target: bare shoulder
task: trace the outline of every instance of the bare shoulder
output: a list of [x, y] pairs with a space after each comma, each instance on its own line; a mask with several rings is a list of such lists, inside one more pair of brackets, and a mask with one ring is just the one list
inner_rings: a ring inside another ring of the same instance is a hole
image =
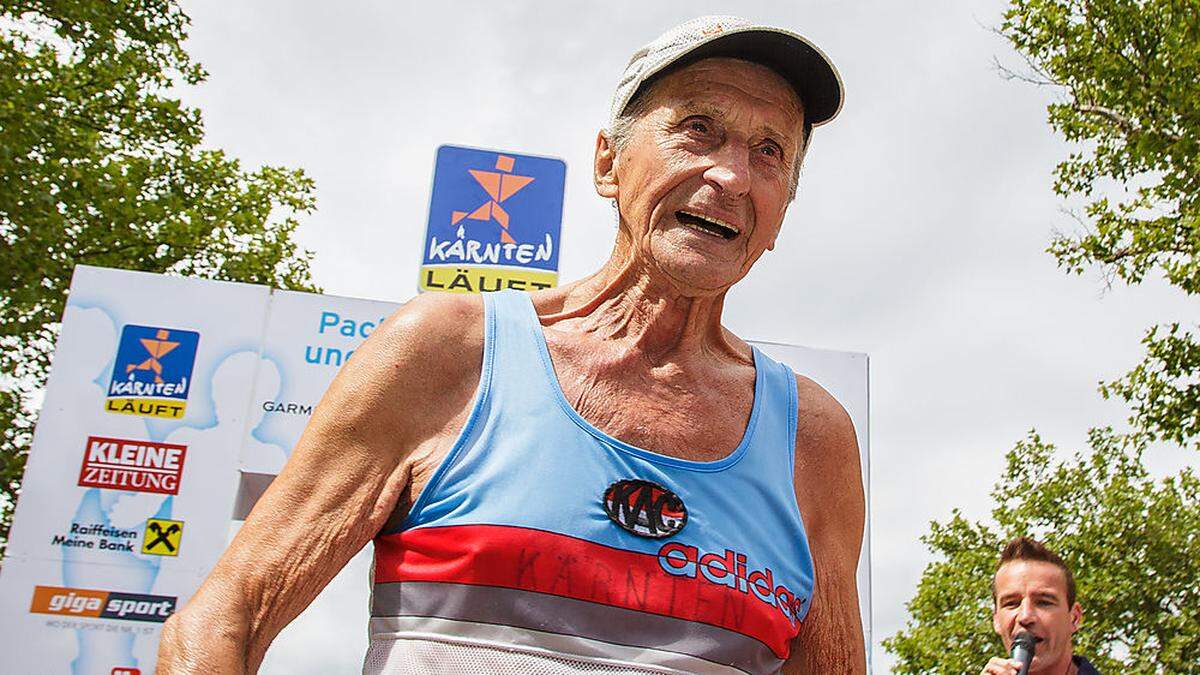
[[840, 402], [816, 382], [802, 375], [796, 375], [798, 400], [797, 423], [797, 459], [811, 465], [830, 463], [839, 465], [852, 458], [857, 466], [858, 450], [855, 429], [851, 418]]
[[[832, 529], [860, 530], [865, 505], [864, 501], [859, 450], [853, 421], [842, 405], [825, 389], [809, 378], [796, 375], [798, 398], [795, 475], [797, 499], [808, 527], [826, 533], [827, 526]], [[848, 531], [845, 536], [862, 536]]]
[[484, 337], [482, 300], [477, 296], [442, 294], [426, 294], [407, 302], [386, 319], [356, 351], [327, 391], [324, 403], [336, 404], [340, 419], [357, 427], [366, 425], [387, 433], [399, 433], [407, 442], [416, 442], [436, 432], [463, 407], [473, 394], [482, 368], [482, 348]]
[[448, 374], [463, 369], [469, 370], [477, 359], [465, 358], [481, 354], [484, 337], [483, 325], [484, 317], [482, 297], [476, 295], [454, 294], [422, 294], [401, 306], [384, 322], [372, 337], [377, 343], [374, 347], [375, 356], [394, 355], [393, 365], [418, 366], [420, 370], [434, 370]]

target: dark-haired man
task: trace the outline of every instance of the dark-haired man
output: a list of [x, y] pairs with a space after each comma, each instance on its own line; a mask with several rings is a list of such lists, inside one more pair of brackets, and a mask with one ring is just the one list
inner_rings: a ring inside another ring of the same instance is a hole
[[[1035, 655], [1028, 671], [1029, 675], [1098, 675], [1098, 671], [1084, 658], [1073, 653], [1073, 637], [1083, 619], [1081, 605], [1077, 602], [1075, 582], [1071, 570], [1056, 553], [1032, 538], [1018, 536], [1003, 549], [992, 583], [993, 601], [993, 627], [1003, 642], [1006, 651], [1011, 651], [1014, 636], [1021, 632], [1029, 632], [1036, 641]], [[993, 657], [981, 672], [985, 675], [1017, 675], [1022, 664], [1010, 658]]]

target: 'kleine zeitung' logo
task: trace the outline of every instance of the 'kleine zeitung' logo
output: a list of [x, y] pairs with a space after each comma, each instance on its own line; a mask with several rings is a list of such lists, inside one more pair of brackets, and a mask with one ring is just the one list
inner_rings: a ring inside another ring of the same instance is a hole
[[688, 514], [683, 502], [678, 496], [666, 488], [646, 480], [626, 479], [614, 483], [607, 488], [602, 499], [605, 512], [619, 526], [636, 535], [652, 538], [665, 538], [678, 533], [687, 523]]
[[78, 482], [78, 486], [173, 495], [177, 495], [187, 448], [183, 445], [141, 440], [135, 440], [88, 436]]

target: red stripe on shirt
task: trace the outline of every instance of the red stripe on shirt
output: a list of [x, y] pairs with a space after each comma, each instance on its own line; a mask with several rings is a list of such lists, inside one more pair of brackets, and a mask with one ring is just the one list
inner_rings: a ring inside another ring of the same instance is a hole
[[766, 644], [778, 658], [785, 659], [797, 629], [780, 610], [748, 592], [713, 583], [700, 574], [693, 577], [669, 575], [660, 564], [658, 556], [613, 548], [573, 537], [527, 528], [487, 524], [420, 528], [375, 538], [375, 582], [426, 581], [495, 586], [545, 593], [709, 624], [747, 635]]

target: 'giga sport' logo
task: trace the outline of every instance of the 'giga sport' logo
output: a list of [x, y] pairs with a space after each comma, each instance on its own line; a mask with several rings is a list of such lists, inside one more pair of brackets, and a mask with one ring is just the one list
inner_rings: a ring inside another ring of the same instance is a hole
[[105, 409], [114, 413], [176, 419], [183, 417], [199, 339], [199, 332], [146, 326], [125, 325], [122, 331], [111, 380], [108, 388]]
[[177, 597], [99, 590], [41, 586], [35, 586], [30, 612], [44, 614], [163, 623], [176, 609]]

